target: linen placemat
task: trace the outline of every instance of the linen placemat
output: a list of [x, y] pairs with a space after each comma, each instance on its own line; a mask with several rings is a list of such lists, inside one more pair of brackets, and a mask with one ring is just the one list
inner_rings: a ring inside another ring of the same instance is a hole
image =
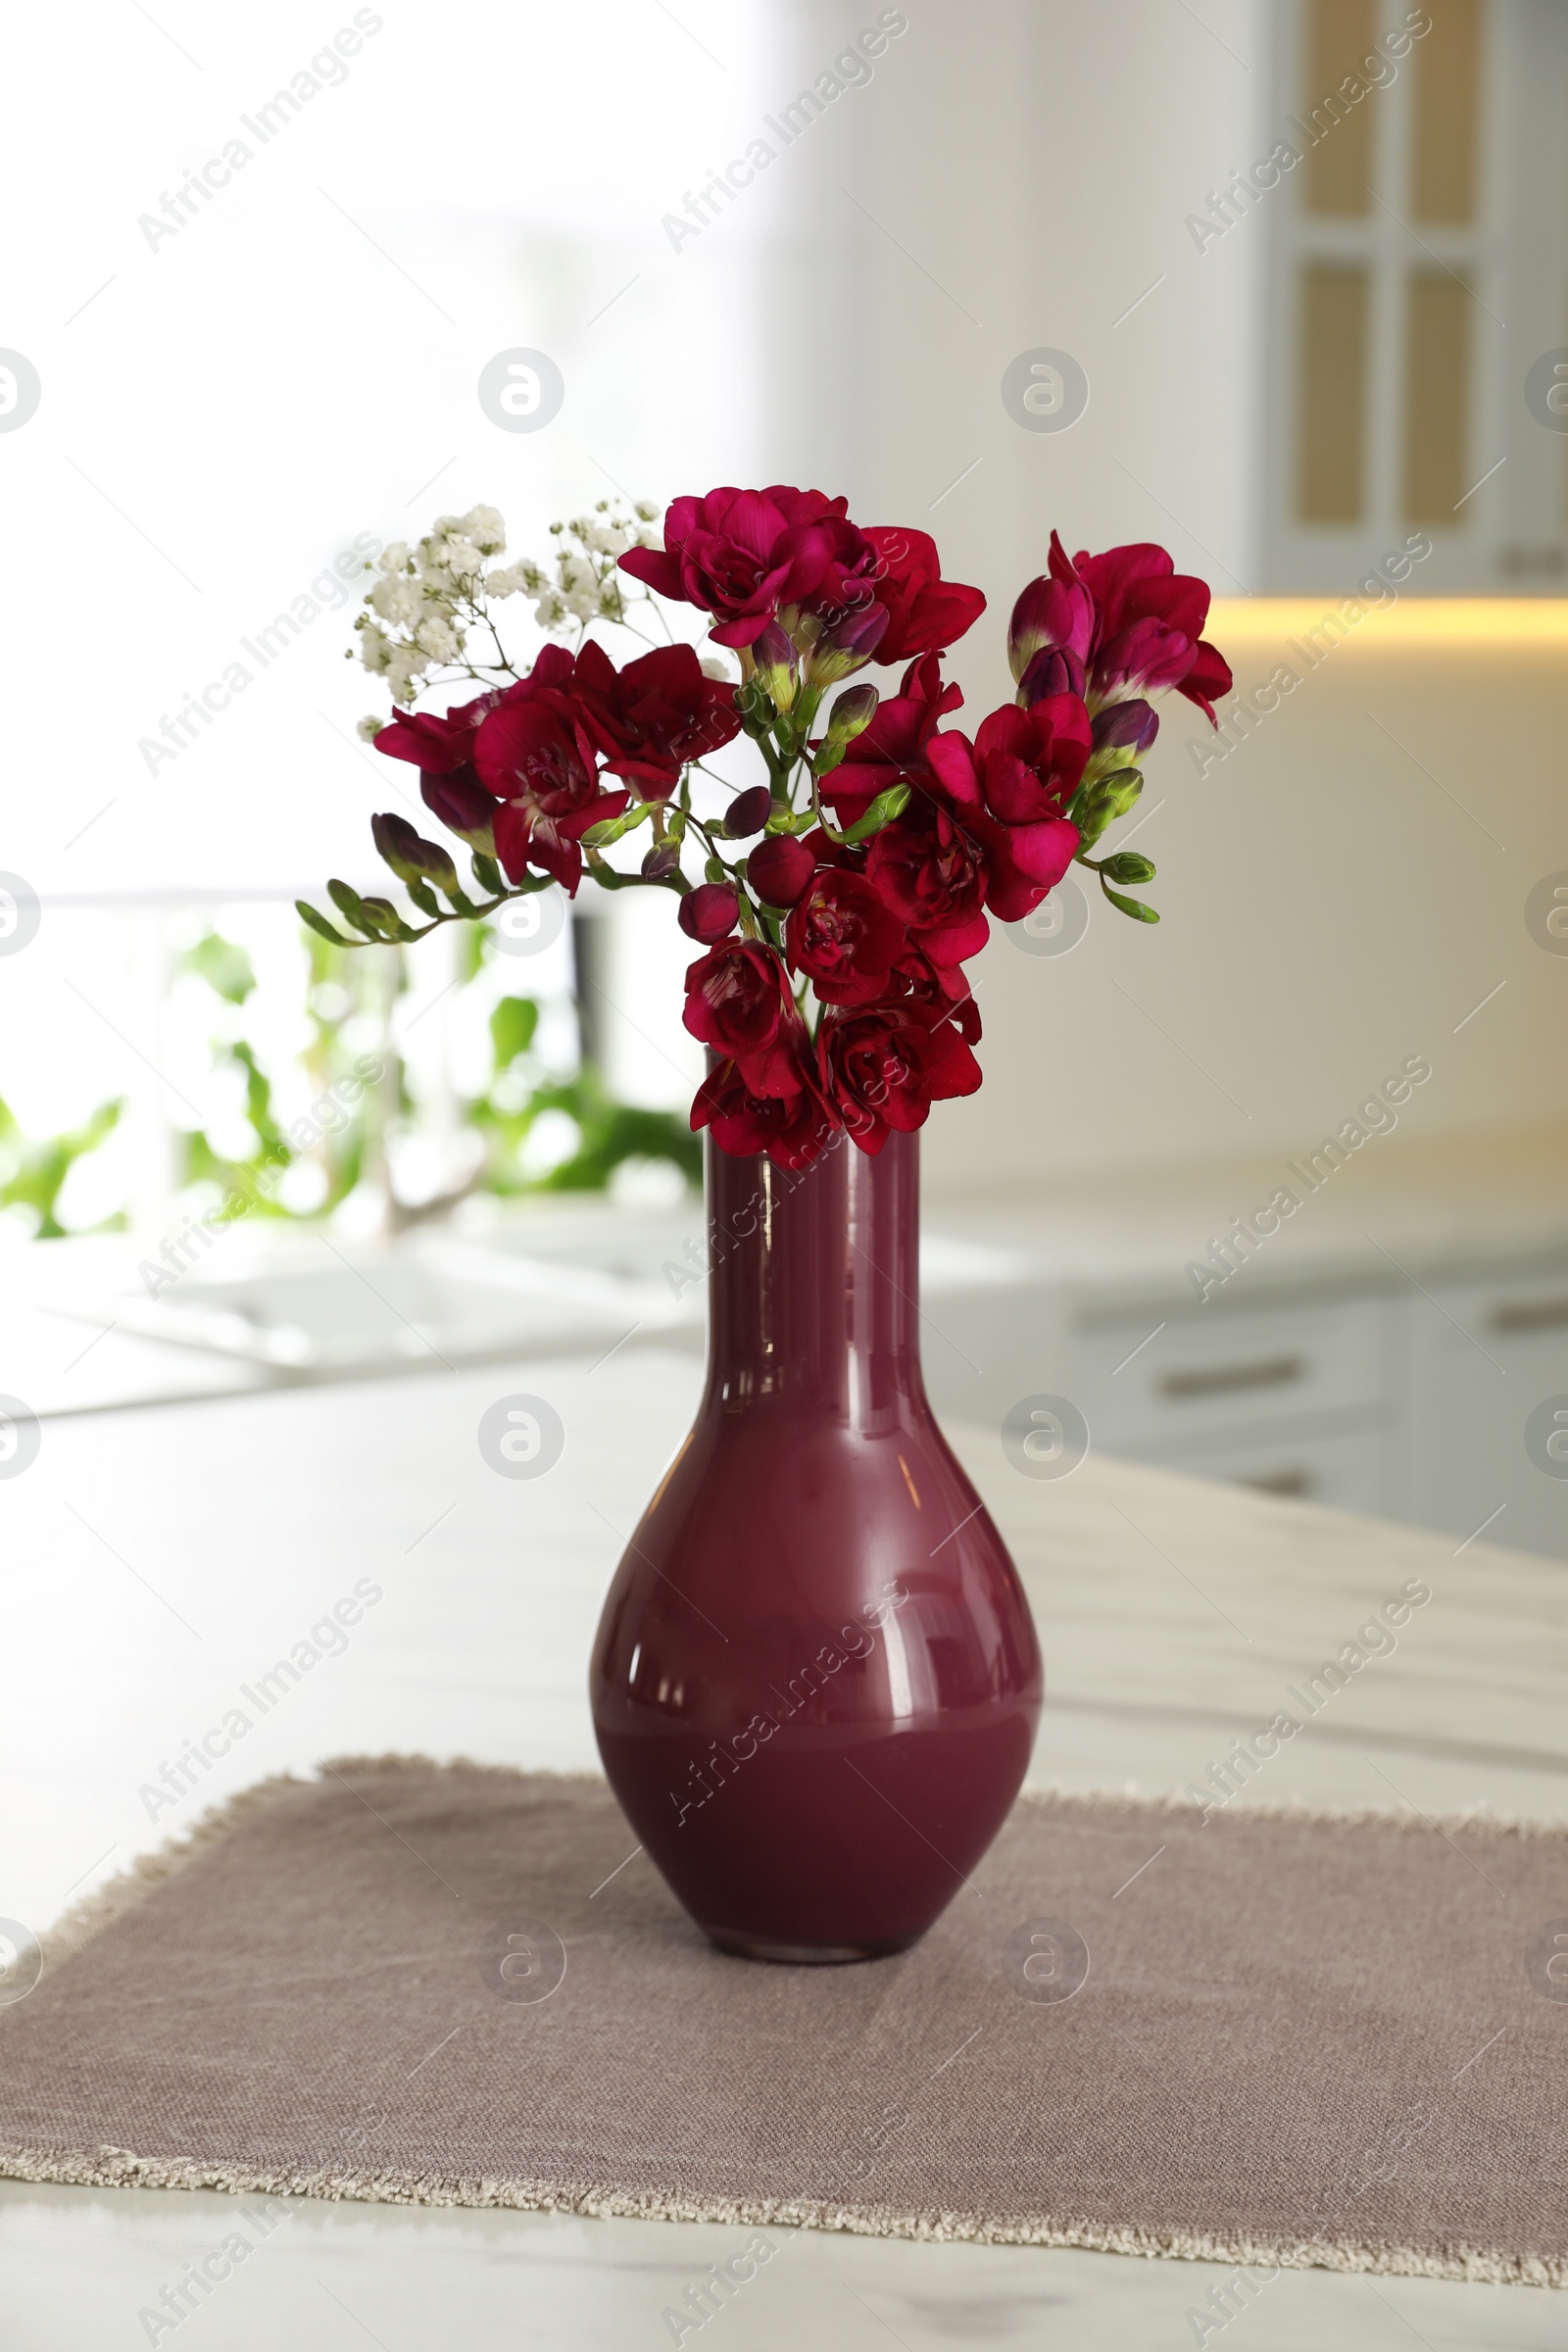
[[15, 2178], [699, 2219], [1560, 2284], [1568, 2275], [1568, 1832], [1499, 1822], [1228, 1811], [1203, 1822], [1192, 1804], [1066, 1794], [1024, 1797], [981, 1868], [920, 1945], [891, 1961], [812, 1970], [721, 1957], [695, 1931], [639, 1849], [603, 1781], [384, 1757], [338, 1760], [313, 1781], [270, 1782], [211, 1819], [182, 1850], [146, 1861], [45, 1943], [42, 1980], [0, 2014], [0, 2171]]

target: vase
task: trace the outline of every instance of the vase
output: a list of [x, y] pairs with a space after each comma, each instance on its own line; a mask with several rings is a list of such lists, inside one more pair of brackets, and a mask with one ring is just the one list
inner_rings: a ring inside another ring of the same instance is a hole
[[724, 1951], [778, 1963], [849, 1962], [893, 1954], [912, 1944], [961, 1888], [1011, 1808], [1026, 1770], [1043, 1696], [1041, 1660], [1026, 1596], [1003, 1541], [937, 1425], [923, 1389], [918, 1341], [918, 1136], [894, 1132], [874, 1157], [842, 1140], [802, 1172], [707, 1148], [709, 1367], [696, 1421], [631, 1538], [605, 1603], [589, 1676], [593, 1719], [606, 1773], [638, 1839], [697, 1925]]

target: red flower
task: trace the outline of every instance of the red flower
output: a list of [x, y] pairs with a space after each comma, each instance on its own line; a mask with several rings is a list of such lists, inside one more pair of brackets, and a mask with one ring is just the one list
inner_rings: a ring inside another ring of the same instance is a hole
[[895, 958], [904, 945], [904, 927], [879, 892], [859, 873], [825, 868], [819, 871], [789, 916], [784, 938], [790, 966], [808, 976], [819, 1001], [830, 1005], [867, 1004], [886, 992]]
[[902, 1005], [889, 1004], [824, 1018], [819, 1040], [823, 1085], [829, 1105], [859, 1150], [873, 1155], [881, 1151], [889, 1131], [909, 1132], [923, 1124], [934, 1101], [976, 1092], [983, 1076], [969, 1047], [951, 1020], [928, 1025]]
[[781, 607], [800, 605], [821, 586], [831, 566], [858, 559], [860, 537], [847, 521], [847, 501], [778, 484], [760, 492], [720, 486], [702, 497], [677, 497], [665, 514], [663, 550], [630, 549], [619, 560], [620, 567], [661, 594], [714, 613], [718, 624], [710, 632], [715, 642], [734, 647], [751, 645]]
[[1079, 830], [1061, 814], [1081, 778], [1091, 748], [1091, 723], [1084, 704], [1073, 694], [1043, 699], [1025, 711], [1010, 704], [986, 716], [972, 745], [956, 730], [934, 738], [929, 748], [930, 763], [956, 805], [963, 810], [965, 827], [985, 853], [987, 903], [1003, 921], [1015, 921], [1030, 912], [1065, 873], [1079, 845]]
[[1049, 561], [1051, 577], [1057, 582], [1082, 584], [1094, 600], [1097, 618], [1089, 664], [1089, 690], [1097, 701], [1108, 700], [1129, 686], [1136, 692], [1174, 686], [1215, 722], [1212, 701], [1231, 690], [1231, 671], [1215, 647], [1200, 638], [1210, 602], [1210, 590], [1200, 578], [1176, 573], [1170, 554], [1154, 543], [1134, 543], [1094, 556], [1082, 551], [1070, 562], [1054, 531]]
[[963, 1039], [971, 1046], [979, 1042], [982, 1032], [980, 1010], [962, 967], [937, 967], [919, 948], [907, 945], [895, 963], [887, 994], [889, 1003], [900, 1001], [904, 1012], [929, 1028], [950, 1017]]
[[452, 707], [443, 717], [432, 712], [393, 711], [391, 722], [373, 737], [377, 751], [414, 764], [420, 770], [420, 792], [426, 806], [455, 834], [489, 854], [494, 849], [491, 828], [496, 802], [481, 784], [471, 763], [476, 730], [501, 697], [488, 692], [462, 706]]
[[955, 683], [942, 683], [939, 655], [932, 653], [911, 663], [901, 681], [899, 695], [881, 700], [868, 725], [850, 742], [843, 760], [823, 783], [822, 793], [846, 825], [857, 822], [877, 796], [899, 781], [923, 781], [929, 773], [925, 750], [942, 716], [962, 704], [962, 690]]
[[731, 940], [717, 946], [687, 969], [683, 1022], [697, 1040], [735, 1062], [748, 1092], [760, 1096], [786, 1095], [803, 1084], [798, 1063], [807, 1033], [777, 953], [760, 943]]
[[950, 646], [971, 626], [985, 609], [986, 600], [981, 590], [941, 579], [941, 561], [933, 538], [918, 530], [901, 528], [870, 528], [865, 535], [878, 556], [875, 599], [890, 614], [888, 630], [875, 654], [879, 662], [890, 665]]
[[623, 811], [631, 797], [627, 791], [606, 794], [598, 790], [596, 753], [569, 693], [574, 657], [555, 646], [544, 649], [530, 676], [514, 685], [484, 717], [474, 737], [473, 760], [483, 785], [503, 803], [494, 819], [496, 851], [511, 880], [521, 880], [530, 865], [549, 873], [574, 896], [582, 872], [581, 835], [594, 824]]
[[961, 820], [935, 780], [917, 791], [906, 812], [872, 837], [867, 857], [866, 875], [908, 930], [909, 939], [937, 966], [954, 966], [983, 949], [990, 934], [985, 915], [986, 870], [982, 849], [964, 814]]
[[681, 896], [677, 911], [679, 926], [694, 940], [707, 944], [723, 940], [736, 927], [739, 911], [739, 896], [733, 885], [704, 883]]
[[569, 691], [588, 732], [606, 760], [608, 770], [635, 785], [643, 800], [666, 798], [676, 785], [683, 765], [729, 743], [741, 729], [731, 685], [706, 677], [695, 650], [685, 643], [657, 649], [617, 670], [600, 646], [591, 640], [579, 653]]
[[819, 1155], [839, 1124], [820, 1093], [817, 1080], [803, 1057], [797, 1064], [795, 1090], [786, 1095], [759, 1096], [751, 1092], [734, 1059], [720, 1061], [703, 1082], [693, 1102], [690, 1124], [694, 1131], [710, 1128], [716, 1147], [730, 1154], [747, 1157], [764, 1152], [777, 1166], [792, 1171], [804, 1168]]

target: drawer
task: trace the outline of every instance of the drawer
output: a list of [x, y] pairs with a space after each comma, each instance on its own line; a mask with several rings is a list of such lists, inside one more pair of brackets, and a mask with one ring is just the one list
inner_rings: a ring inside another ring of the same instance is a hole
[[1185, 1444], [1276, 1421], [1325, 1413], [1382, 1409], [1386, 1403], [1386, 1304], [1379, 1299], [1348, 1299], [1333, 1303], [1243, 1311], [1236, 1308], [1180, 1312], [1163, 1320], [1157, 1312], [1081, 1329], [1078, 1346], [1079, 1400], [1096, 1442], [1106, 1446]]
[[1159, 1452], [1159, 1464], [1288, 1499], [1305, 1500], [1344, 1510], [1378, 1516], [1386, 1509], [1386, 1441], [1379, 1432], [1358, 1431], [1333, 1436], [1280, 1437], [1272, 1441], [1211, 1450], [1196, 1447], [1179, 1452]]
[[1534, 1421], [1568, 1396], [1568, 1268], [1550, 1266], [1485, 1281], [1433, 1281], [1425, 1298], [1411, 1301], [1411, 1511], [1416, 1520], [1468, 1538], [1485, 1525], [1485, 1542], [1568, 1559], [1568, 1482], [1532, 1439]]

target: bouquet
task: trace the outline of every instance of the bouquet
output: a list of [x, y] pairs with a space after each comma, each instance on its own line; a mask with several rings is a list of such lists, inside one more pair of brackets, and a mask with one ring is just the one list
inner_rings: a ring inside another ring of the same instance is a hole
[[[529, 560], [505, 566], [505, 523], [493, 507], [442, 518], [416, 547], [389, 546], [359, 623], [365, 666], [389, 681], [394, 713], [361, 726], [377, 751], [416, 767], [424, 806], [467, 850], [476, 900], [460, 879], [451, 852], [394, 813], [373, 817], [374, 843], [424, 923], [335, 879], [327, 892], [358, 941], [302, 903], [304, 921], [338, 944], [410, 940], [550, 886], [662, 889], [699, 954], [686, 974], [684, 1025], [711, 1054], [690, 1119], [724, 1151], [802, 1168], [842, 1133], [867, 1153], [923, 1123], [933, 1102], [977, 1090], [980, 1017], [963, 965], [987, 944], [991, 921], [1020, 922], [1078, 862], [1096, 873], [1110, 905], [1143, 923], [1159, 919], [1131, 890], [1153, 878], [1153, 863], [1134, 851], [1094, 853], [1142, 792], [1141, 762], [1158, 731], [1152, 697], [1175, 689], [1208, 715], [1232, 682], [1227, 662], [1202, 637], [1210, 591], [1152, 543], [1069, 558], [1054, 531], [1047, 569], [1018, 596], [1007, 632], [1014, 695], [968, 734], [947, 721], [963, 697], [942, 674], [943, 656], [986, 609], [980, 590], [944, 579], [935, 541], [919, 530], [858, 527], [843, 498], [779, 485], [676, 498], [656, 534], [652, 507], [612, 508], [556, 528], [554, 570]], [[708, 656], [673, 636], [618, 666], [589, 630], [598, 622], [635, 631], [667, 601], [710, 616]], [[523, 672], [504, 651], [495, 607], [526, 592], [550, 642]], [[742, 735], [756, 748], [760, 781], [737, 790], [707, 763]], [[460, 678], [480, 689], [439, 713], [410, 708], [420, 694]], [[872, 664], [901, 671], [895, 691], [846, 681]]]

